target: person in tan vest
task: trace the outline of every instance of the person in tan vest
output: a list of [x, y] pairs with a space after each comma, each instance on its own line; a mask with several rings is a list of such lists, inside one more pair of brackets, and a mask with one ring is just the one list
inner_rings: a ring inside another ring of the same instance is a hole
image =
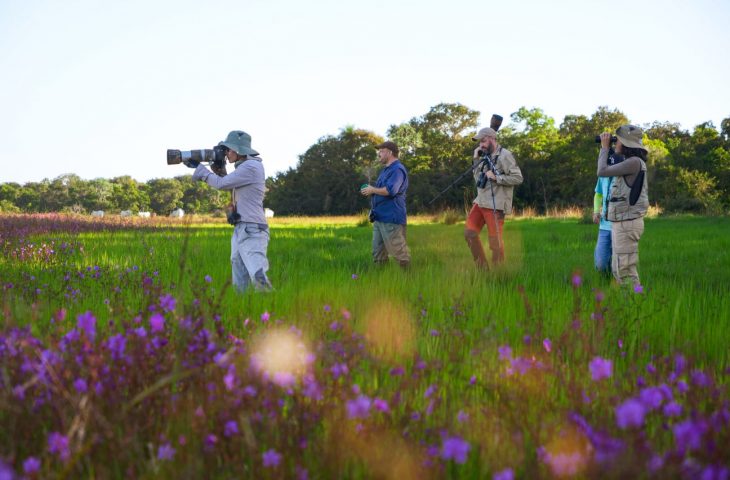
[[[483, 269], [488, 269], [488, 265], [479, 235], [485, 225], [487, 225], [488, 234], [493, 266], [504, 261], [504, 252], [503, 233], [505, 215], [512, 214], [513, 187], [522, 183], [523, 177], [512, 153], [497, 143], [497, 133], [495, 129], [488, 127], [481, 129], [473, 139], [479, 141], [479, 145], [474, 151], [474, 177], [477, 184], [477, 194], [466, 220], [464, 235], [477, 267]], [[485, 154], [490, 158], [495, 170], [483, 159]]]
[[607, 132], [600, 135], [601, 147], [597, 163], [597, 176], [602, 177], [614, 177], [610, 190], [608, 205], [607, 220], [612, 222], [611, 233], [612, 249], [612, 273], [619, 284], [641, 285], [638, 273], [639, 249], [639, 242], [644, 230], [644, 219], [649, 207], [646, 169], [647, 151], [642, 142], [643, 132], [640, 128], [632, 125], [623, 125], [616, 130], [616, 153], [624, 156], [625, 160], [612, 166], [608, 164], [609, 149], [611, 141], [611, 134]]

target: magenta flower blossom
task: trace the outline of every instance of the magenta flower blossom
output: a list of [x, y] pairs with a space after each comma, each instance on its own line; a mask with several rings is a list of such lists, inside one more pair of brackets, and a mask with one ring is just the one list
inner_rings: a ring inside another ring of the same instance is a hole
[[77, 328], [81, 331], [85, 332], [86, 336], [92, 341], [95, 339], [96, 331], [96, 319], [94, 315], [89, 311], [84, 313], [77, 316]]
[[552, 349], [552, 343], [550, 339], [549, 338], [545, 338], [543, 341], [543, 346], [547, 353], [550, 353]]
[[340, 323], [337, 321], [333, 321], [329, 326], [330, 330], [335, 331], [339, 329], [340, 327]]
[[351, 279], [355, 280], [358, 279], [358, 275], [354, 273], [351, 275]]
[[572, 276], [572, 285], [575, 287], [580, 287], [582, 283], [582, 279], [580, 275], [580, 274], [577, 273]]
[[591, 376], [593, 381], [599, 381], [605, 378], [610, 378], [612, 375], [612, 361], [596, 356], [591, 361], [589, 365]]
[[264, 467], [268, 467], [273, 468], [277, 467], [280, 463], [282, 459], [282, 455], [275, 450], [271, 449], [266, 451], [262, 454], [263, 464]]
[[67, 437], [57, 432], [51, 432], [48, 436], [48, 449], [49, 453], [58, 455], [60, 459], [64, 461], [68, 460], [70, 456], [69, 441]]
[[23, 461], [23, 472], [27, 475], [32, 475], [38, 473], [40, 469], [41, 464], [40, 460], [32, 456]]
[[469, 415], [467, 413], [462, 410], [460, 410], [457, 415], [457, 420], [459, 423], [463, 423], [467, 421], [469, 419]]
[[204, 279], [206, 283], [211, 283], [212, 281], [212, 277], [209, 275], [205, 275]]
[[451, 437], [446, 437], [442, 439], [441, 458], [445, 460], [454, 460], [456, 463], [461, 464], [465, 463], [470, 449], [470, 444], [466, 441], [456, 436]]
[[473, 375], [470, 377], [469, 384], [471, 386], [475, 385], [477, 381], [477, 379], [475, 375]]
[[437, 388], [438, 387], [434, 384], [430, 385], [429, 386], [424, 393], [424, 398], [430, 398], [436, 390]]
[[234, 390], [236, 384], [235, 367], [231, 366], [224, 377], [223, 380], [225, 387], [228, 391]]
[[163, 444], [158, 447], [157, 458], [162, 461], [169, 461], [173, 460], [176, 452], [176, 449], [172, 447], [169, 442]]
[[158, 333], [164, 330], [165, 323], [165, 319], [163, 315], [156, 311], [150, 318], [150, 329], [151, 333]]
[[384, 413], [390, 413], [389, 406], [387, 402], [387, 401], [380, 398], [375, 398], [373, 401], [373, 407], [377, 410]]
[[634, 285], [633, 289], [636, 294], [640, 294], [643, 293], [643, 286], [639, 284], [635, 284], [637, 285]]
[[270, 319], [270, 315], [268, 311], [267, 311], [260, 315], [260, 317], [261, 321], [265, 323]]
[[514, 473], [512, 469], [511, 468], [507, 468], [505, 469], [495, 473], [492, 478], [492, 480], [514, 480]]
[[360, 396], [353, 400], [346, 401], [346, 407], [348, 418], [368, 418], [370, 409], [372, 403], [370, 398], [364, 395], [360, 395]]
[[639, 427], [643, 425], [646, 412], [644, 405], [639, 400], [632, 398], [630, 398], [617, 407], [615, 411], [617, 424], [619, 428], [624, 429], [635, 427]]

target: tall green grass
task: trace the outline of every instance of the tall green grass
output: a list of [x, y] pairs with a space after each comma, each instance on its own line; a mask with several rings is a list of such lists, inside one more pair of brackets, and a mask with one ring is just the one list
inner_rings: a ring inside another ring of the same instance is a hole
[[[315, 338], [327, 328], [327, 317], [321, 314], [326, 305], [336, 312], [347, 308], [357, 325], [362, 323], [374, 304], [385, 303], [404, 310], [416, 326], [418, 348], [439, 356], [445, 342], [458, 342], [431, 331], [446, 332], [454, 325], [471, 337], [457, 340], [465, 350], [482, 341], [513, 343], [538, 330], [544, 337], [555, 338], [565, 330], [577, 305], [570, 279], [578, 273], [583, 281], [577, 292], [581, 308], [590, 308], [596, 291], [605, 292], [613, 333], [605, 342], [623, 341], [634, 354], [647, 359], [676, 350], [721, 369], [730, 365], [730, 353], [727, 342], [730, 337], [730, 221], [723, 218], [677, 217], [648, 219], [640, 247], [640, 274], [645, 293], [637, 294], [617, 288], [611, 279], [599, 275], [592, 269], [596, 227], [568, 219], [508, 219], [505, 227], [506, 265], [488, 272], [476, 272], [463, 237], [463, 223], [449, 225], [416, 222], [408, 227], [408, 241], [413, 259], [410, 271], [402, 272], [395, 264], [377, 269], [370, 260], [371, 228], [354, 226], [356, 219], [328, 219], [328, 223], [293, 219], [273, 221], [269, 248], [270, 276], [276, 290], [270, 293], [237, 295], [230, 286], [230, 226], [195, 224], [157, 231], [126, 231], [85, 233], [73, 238], [84, 245], [84, 252], [73, 258], [73, 265], [55, 269], [41, 263], [4, 261], [0, 266], [3, 283], [31, 274], [44, 293], [6, 302], [16, 318], [30, 319], [40, 333], [47, 328], [52, 313], [62, 307], [73, 313], [93, 310], [103, 319], [113, 294], [133, 310], [139, 299], [134, 288], [113, 293], [114, 275], [134, 266], [155, 274], [163, 285], [171, 285], [181, 300], [197, 297], [200, 289], [211, 288], [222, 295], [221, 312], [224, 325], [233, 332], [240, 331], [246, 318], [257, 319], [264, 312], [297, 325]], [[62, 290], [64, 271], [100, 266], [106, 274], [96, 282], [84, 279], [83, 293], [75, 302], [64, 298]], [[533, 316], [526, 313], [525, 300], [531, 305]], [[208, 274], [214, 280], [209, 285], [203, 279]], [[46, 237], [65, 238], [63, 232]]]

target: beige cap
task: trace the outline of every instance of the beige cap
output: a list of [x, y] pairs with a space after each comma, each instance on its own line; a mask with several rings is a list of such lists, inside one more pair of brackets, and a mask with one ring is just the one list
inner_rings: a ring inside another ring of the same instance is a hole
[[497, 137], [497, 133], [494, 129], [489, 127], [485, 127], [480, 130], [479, 131], [473, 138], [473, 140], [477, 141], [482, 139], [486, 137], [491, 137], [495, 138]]
[[616, 131], [616, 136], [625, 147], [642, 149], [647, 151], [646, 147], [642, 144], [643, 133], [642, 129], [633, 125], [626, 125], [619, 127]]

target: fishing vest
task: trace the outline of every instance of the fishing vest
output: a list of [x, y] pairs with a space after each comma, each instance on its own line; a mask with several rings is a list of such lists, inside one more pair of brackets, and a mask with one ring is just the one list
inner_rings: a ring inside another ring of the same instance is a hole
[[631, 220], [645, 216], [648, 210], [649, 205], [648, 198], [648, 190], [646, 174], [646, 163], [641, 159], [641, 170], [634, 181], [634, 185], [628, 185], [626, 181], [626, 176], [621, 176], [615, 177], [612, 183], [607, 218], [611, 222]]

